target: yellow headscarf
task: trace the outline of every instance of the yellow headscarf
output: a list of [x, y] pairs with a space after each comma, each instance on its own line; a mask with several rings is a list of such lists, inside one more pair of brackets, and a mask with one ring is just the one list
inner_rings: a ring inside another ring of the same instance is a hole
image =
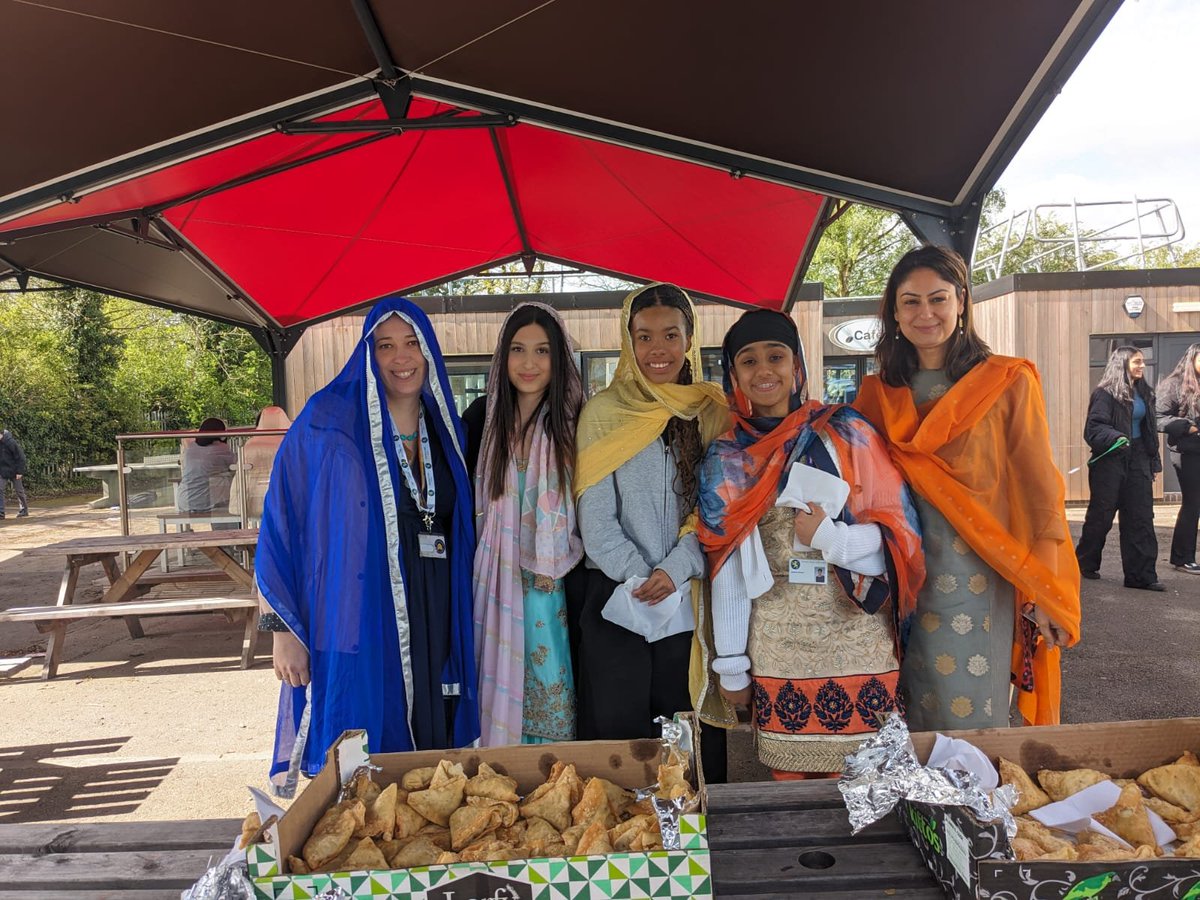
[[578, 454], [574, 485], [577, 498], [657, 439], [673, 417], [699, 421], [701, 442], [705, 447], [729, 427], [730, 418], [721, 386], [703, 381], [699, 335], [695, 327], [696, 311], [690, 297], [682, 291], [688, 305], [693, 332], [687, 357], [695, 381], [691, 384], [652, 384], [637, 367], [629, 328], [632, 304], [639, 295], [660, 285], [656, 283], [635, 290], [625, 298], [622, 309], [620, 358], [612, 383], [588, 401], [579, 418], [577, 433]]
[[[652, 384], [637, 367], [630, 330], [631, 307], [639, 295], [660, 285], [655, 283], [633, 291], [624, 299], [621, 321], [621, 353], [612, 384], [589, 400], [580, 414], [577, 431], [578, 453], [574, 484], [577, 498], [658, 438], [673, 417], [698, 421], [703, 448], [730, 427], [731, 419], [722, 387], [702, 380], [701, 354], [695, 307], [687, 293], [680, 290], [686, 300], [693, 329], [691, 345], [686, 355], [695, 381], [691, 384]], [[710, 661], [715, 657], [707, 579], [693, 579], [691, 593], [695, 625], [689, 671], [689, 688], [694, 708], [702, 720], [719, 727], [730, 728], [737, 724], [736, 713], [720, 694]], [[684, 521], [679, 536], [695, 531], [698, 520], [694, 510]]]

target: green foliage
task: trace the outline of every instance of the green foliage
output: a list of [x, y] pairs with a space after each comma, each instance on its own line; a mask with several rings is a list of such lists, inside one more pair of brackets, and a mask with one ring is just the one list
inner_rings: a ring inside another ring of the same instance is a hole
[[257, 412], [271, 401], [270, 360], [247, 332], [241, 329], [87, 291], [73, 290], [0, 295], [0, 427], [9, 427], [22, 443], [30, 462], [30, 489], [63, 488], [70, 483], [72, 466], [114, 461], [117, 433], [194, 429], [207, 416], [219, 416], [232, 425], [253, 425]]
[[876, 208], [854, 204], [848, 207], [823, 233], [806, 276], [807, 281], [819, 281], [824, 284], [826, 297], [878, 296], [882, 294], [892, 267], [904, 253], [916, 246], [916, 239], [896, 214]]

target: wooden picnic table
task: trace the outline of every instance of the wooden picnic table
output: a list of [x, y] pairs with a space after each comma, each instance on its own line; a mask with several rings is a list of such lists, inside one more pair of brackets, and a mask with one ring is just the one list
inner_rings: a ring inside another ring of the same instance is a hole
[[[79, 619], [100, 616], [123, 616], [132, 638], [144, 637], [139, 616], [242, 609], [257, 624], [257, 607], [253, 601], [254, 579], [250, 571], [220, 548], [224, 547], [252, 549], [257, 543], [258, 529], [106, 536], [77, 538], [23, 551], [30, 556], [66, 556], [66, 560], [55, 607], [19, 607], [0, 614], [0, 621], [31, 621], [49, 635], [42, 677], [47, 680], [56, 674], [68, 625]], [[234, 589], [230, 597], [137, 601], [150, 590], [163, 584], [232, 582]], [[214, 569], [146, 575], [157, 558], [167, 551], [196, 549], [213, 563]], [[94, 563], [101, 565], [110, 584], [98, 604], [75, 605], [75, 595], [82, 567]], [[248, 626], [243, 651], [243, 667], [248, 666], [253, 653], [254, 636]], [[117, 562], [118, 556], [129, 553], [134, 555], [122, 572]]]
[[[766, 900], [800, 896], [814, 900], [852, 900], [856, 898], [888, 898], [892, 900], [942, 900], [943, 895], [893, 814], [852, 838], [836, 782], [822, 781], [717, 785], [709, 788], [708, 827], [716, 897]], [[117, 900], [173, 900], [228, 850], [240, 830], [240, 819], [216, 819], [182, 822], [0, 825], [0, 900]]]

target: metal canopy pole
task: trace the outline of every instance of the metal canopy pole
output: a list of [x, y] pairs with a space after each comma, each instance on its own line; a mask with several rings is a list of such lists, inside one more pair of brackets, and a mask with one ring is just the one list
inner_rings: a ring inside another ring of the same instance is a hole
[[904, 210], [900, 214], [902, 220], [923, 243], [947, 246], [957, 251], [970, 267], [971, 263], [979, 221], [979, 202], [973, 202], [965, 209], [958, 207], [950, 215], [938, 216]]
[[286, 360], [290, 352], [296, 345], [306, 329], [304, 325], [285, 329], [265, 328], [252, 328], [248, 329], [256, 341], [268, 355], [271, 363], [272, 383], [272, 403], [286, 411], [288, 400]]
[[493, 127], [489, 133], [514, 220], [522, 247], [520, 258], [527, 273], [532, 273], [536, 255], [530, 243], [524, 218], [516, 192], [509, 163], [497, 132]]

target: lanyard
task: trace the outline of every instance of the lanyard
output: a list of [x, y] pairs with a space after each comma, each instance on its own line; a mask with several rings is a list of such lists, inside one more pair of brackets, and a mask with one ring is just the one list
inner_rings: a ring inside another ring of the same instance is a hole
[[432, 532], [434, 511], [436, 507], [436, 488], [431, 458], [430, 443], [424, 417], [423, 408], [418, 414], [418, 430], [425, 481], [425, 502], [423, 506], [420, 493], [394, 422], [394, 438], [397, 445], [399, 464], [411, 497], [422, 517], [426, 532]]

